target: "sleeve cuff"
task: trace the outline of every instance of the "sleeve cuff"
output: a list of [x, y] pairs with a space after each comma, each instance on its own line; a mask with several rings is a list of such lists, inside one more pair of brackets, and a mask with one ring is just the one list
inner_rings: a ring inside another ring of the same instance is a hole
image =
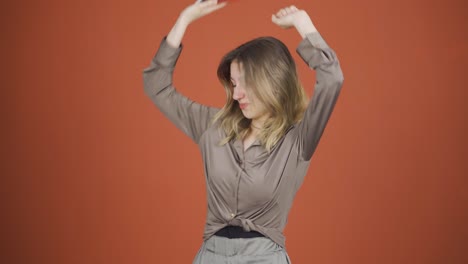
[[328, 45], [322, 37], [319, 32], [313, 32], [308, 34], [307, 34], [297, 47], [296, 51], [304, 61], [307, 64], [314, 69], [320, 62], [316, 60], [320, 57], [314, 56], [314, 55], [321, 51], [331, 50]]
[[167, 42], [166, 37], [164, 37], [157, 52], [153, 58], [154, 63], [163, 67], [167, 67], [171, 68], [175, 66], [178, 59], [182, 50], [183, 46], [182, 44], [178, 47], [176, 48], [172, 46]]
[[328, 44], [325, 41], [322, 37], [319, 32], [314, 32], [306, 35], [305, 39], [307, 39], [314, 47], [322, 49], [329, 48]]
[[315, 47], [313, 48], [324, 49], [329, 48], [328, 44], [325, 41], [322, 37], [319, 32], [314, 32], [307, 34], [303, 40], [300, 43], [297, 48], [298, 53], [299, 53], [303, 50], [304, 50], [311, 47], [309, 46]]

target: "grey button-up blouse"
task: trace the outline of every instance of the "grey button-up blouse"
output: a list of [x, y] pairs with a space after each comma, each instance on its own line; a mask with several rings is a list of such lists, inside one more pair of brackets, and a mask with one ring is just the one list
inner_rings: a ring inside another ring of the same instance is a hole
[[283, 234], [289, 212], [296, 193], [301, 185], [306, 174], [312, 156], [316, 148], [337, 100], [343, 81], [343, 76], [335, 52], [328, 46], [318, 32], [307, 35], [297, 48], [297, 52], [310, 68], [316, 70], [316, 83], [314, 92], [302, 120], [290, 128], [285, 135], [273, 148], [269, 154], [257, 140], [244, 152], [241, 140], [234, 140], [220, 147], [219, 143], [225, 136], [224, 132], [216, 123], [212, 124], [212, 117], [220, 110], [197, 103], [178, 93], [172, 84], [173, 72], [183, 46], [176, 48], [170, 46], [164, 39], [161, 44], [149, 67], [143, 70], [145, 92], [164, 114], [169, 119], [198, 145], [203, 159], [207, 194], [208, 210], [203, 239], [206, 240], [222, 228], [228, 225], [242, 226], [246, 231], [255, 230], [265, 235], [281, 246], [285, 247], [285, 238]]

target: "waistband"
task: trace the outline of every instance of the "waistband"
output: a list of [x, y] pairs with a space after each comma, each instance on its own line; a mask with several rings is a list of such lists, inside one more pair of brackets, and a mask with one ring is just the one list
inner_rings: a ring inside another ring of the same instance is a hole
[[265, 237], [264, 235], [256, 231], [244, 231], [243, 227], [237, 226], [225, 226], [225, 227], [216, 232], [214, 235], [217, 236], [229, 238], [246, 238], [261, 237]]

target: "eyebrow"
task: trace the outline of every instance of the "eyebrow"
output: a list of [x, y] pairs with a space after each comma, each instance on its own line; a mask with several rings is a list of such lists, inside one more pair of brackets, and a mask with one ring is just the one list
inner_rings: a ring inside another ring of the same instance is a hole
[[[239, 75], [239, 80], [244, 80], [244, 75], [242, 74], [243, 75]], [[232, 76], [231, 74], [230, 78], [232, 81], [236, 81], [232, 78]]]

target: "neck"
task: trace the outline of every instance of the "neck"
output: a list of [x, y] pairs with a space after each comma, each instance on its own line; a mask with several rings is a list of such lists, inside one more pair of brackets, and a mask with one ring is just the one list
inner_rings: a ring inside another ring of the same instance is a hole
[[263, 128], [263, 122], [259, 121], [253, 121], [250, 123], [250, 127], [253, 131], [257, 132], [260, 132]]
[[262, 130], [262, 127], [257, 126], [259, 125], [250, 124], [251, 128], [257, 129], [258, 130]]
[[264, 125], [268, 117], [267, 115], [263, 115], [263, 116], [259, 118], [251, 119], [250, 126], [251, 130], [257, 133], [259, 133], [264, 129]]

